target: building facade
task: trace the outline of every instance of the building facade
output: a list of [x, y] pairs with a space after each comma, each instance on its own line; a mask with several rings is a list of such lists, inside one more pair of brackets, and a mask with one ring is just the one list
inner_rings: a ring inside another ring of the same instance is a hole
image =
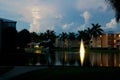
[[58, 38], [57, 38], [54, 45], [56, 46], [54, 47], [59, 47], [64, 48], [62, 47], [68, 48], [70, 48], [75, 47], [73, 48], [77, 47], [80, 47], [80, 41], [76, 39], [75, 40], [71, 40], [67, 39], [64, 41], [63, 41]]
[[119, 48], [120, 50], [120, 33], [105, 33], [101, 35], [99, 35], [96, 39], [96, 41], [93, 37], [91, 40], [90, 46], [92, 47], [96, 47], [109, 48]]
[[[14, 28], [16, 31], [16, 21], [8, 20], [9, 19], [0, 18], [0, 52], [1, 52], [5, 42], [2, 41], [4, 41], [3, 38], [4, 38], [8, 39], [6, 38], [11, 36], [4, 36], [5, 33], [2, 32], [6, 30], [5, 29], [9, 28], [10, 27]], [[12, 43], [8, 41], [10, 40], [6, 40], [7, 42]], [[14, 37], [13, 35], [12, 37]], [[6, 46], [7, 46], [7, 45], [6, 44]]]

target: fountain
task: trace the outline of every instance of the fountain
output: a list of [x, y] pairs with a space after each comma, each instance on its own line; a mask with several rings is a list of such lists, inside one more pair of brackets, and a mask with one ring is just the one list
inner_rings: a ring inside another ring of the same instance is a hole
[[85, 49], [83, 40], [81, 38], [80, 47], [80, 52], [79, 50], [80, 56], [81, 66], [83, 66], [85, 54]]

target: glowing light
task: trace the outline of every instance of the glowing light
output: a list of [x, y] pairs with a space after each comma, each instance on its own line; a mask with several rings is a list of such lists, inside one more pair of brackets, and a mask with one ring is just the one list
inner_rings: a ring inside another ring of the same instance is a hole
[[119, 33], [119, 37], [120, 39], [120, 35]]
[[35, 45], [34, 48], [39, 48], [39, 45]]
[[33, 53], [37, 54], [41, 54], [41, 50], [35, 50], [35, 52]]
[[80, 55], [81, 65], [83, 65], [84, 61], [85, 54], [85, 50], [83, 40], [81, 38], [80, 49], [80, 53], [79, 51]]

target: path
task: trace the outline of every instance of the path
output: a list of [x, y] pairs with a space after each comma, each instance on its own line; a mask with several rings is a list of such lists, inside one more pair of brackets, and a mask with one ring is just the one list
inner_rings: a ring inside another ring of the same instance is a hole
[[35, 70], [47, 68], [47, 66], [15, 66], [13, 69], [8, 72], [4, 74], [0, 75], [0, 80], [9, 80], [11, 78], [21, 74]]

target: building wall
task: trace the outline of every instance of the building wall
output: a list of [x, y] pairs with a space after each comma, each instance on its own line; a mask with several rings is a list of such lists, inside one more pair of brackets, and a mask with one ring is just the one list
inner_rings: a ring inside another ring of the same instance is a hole
[[120, 33], [107, 33], [103, 34], [97, 37], [96, 42], [94, 38], [91, 39], [91, 44], [90, 42], [91, 47], [100, 47], [104, 48], [108, 47], [106, 48], [110, 47], [115, 48], [119, 48], [120, 50]]
[[[7, 29], [5, 28], [12, 27], [16, 29], [16, 22], [14, 21], [1, 18], [0, 19], [0, 52], [2, 52], [3, 48], [3, 46], [8, 46], [4, 44], [7, 42], [8, 43], [13, 43], [14, 44], [15, 41], [10, 42], [10, 39], [7, 38], [11, 36], [3, 36], [6, 34], [4, 33], [3, 35], [3, 31], [5, 31]], [[14, 38], [16, 36], [12, 36]], [[15, 45], [11, 45], [13, 46]], [[3, 40], [3, 38], [4, 38], [4, 39]], [[7, 39], [9, 40], [6, 40]], [[5, 41], [6, 41], [6, 42], [5, 43]], [[7, 50], [6, 49], [6, 51], [7, 51]]]
[[108, 41], [107, 43], [108, 37], [107, 39], [108, 35], [109, 34], [103, 34], [101, 38], [102, 39], [101, 42], [102, 46], [100, 47], [108, 47]]
[[1, 53], [1, 48], [2, 44], [1, 39], [2, 41], [1, 37], [2, 39], [1, 35], [2, 37], [1, 33], [3, 33], [1, 31], [2, 27], [1, 29], [2, 25], [1, 23], [2, 23], [0, 19], [0, 51]]
[[116, 46], [115, 47], [120, 49], [120, 33], [116, 33], [115, 36], [115, 41], [114, 42]]
[[55, 43], [55, 47], [79, 47], [80, 45], [80, 41], [78, 40], [71, 40], [73, 41], [66, 39], [65, 42], [57, 38]]

